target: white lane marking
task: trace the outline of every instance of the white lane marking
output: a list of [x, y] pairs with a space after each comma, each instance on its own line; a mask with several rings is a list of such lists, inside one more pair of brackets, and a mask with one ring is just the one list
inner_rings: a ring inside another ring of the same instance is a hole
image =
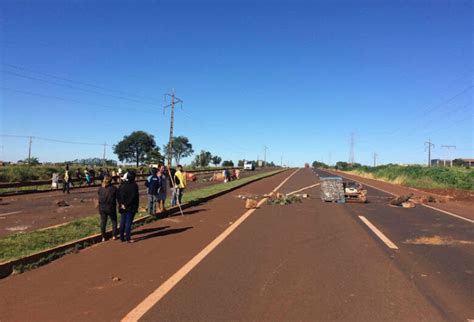
[[[443, 210], [439, 208], [434, 207], [429, 205], [424, 204], [420, 204], [423, 206], [431, 209], [457, 218], [471, 223], [474, 223], [474, 220], [452, 213], [448, 211]], [[362, 184], [391, 195], [397, 197], [398, 197], [398, 195], [387, 191], [376, 187], [369, 184], [363, 183]], [[356, 182], [361, 182], [354, 179], [348, 178], [348, 179], [358, 181]]]
[[303, 191], [317, 186], [321, 184], [320, 183], [316, 183], [316, 184], [311, 185], [300, 189], [289, 193], [286, 195], [290, 195]]
[[398, 249], [398, 247], [387, 237], [378, 229], [366, 218], [363, 216], [357, 216], [379, 237], [389, 248], [394, 249]]
[[474, 220], [469, 219], [459, 215], [457, 215], [453, 213], [437, 208], [429, 205], [424, 204], [420, 204], [423, 206], [432, 209], [457, 218], [471, 223], [474, 223]]
[[15, 212], [11, 212], [0, 214], [0, 217], [5, 216], [16, 214], [23, 212], [21, 211], [13, 211]]
[[[195, 256], [155, 290], [125, 316], [121, 321], [137, 321], [142, 317], [157, 303], [177, 284], [195, 267], [210, 253], [243, 222], [257, 209], [249, 209], [237, 220]], [[276, 187], [272, 192], [276, 192], [285, 183], [296, 173], [301, 169], [297, 169]], [[268, 198], [264, 198], [257, 203], [257, 208], [261, 206]]]

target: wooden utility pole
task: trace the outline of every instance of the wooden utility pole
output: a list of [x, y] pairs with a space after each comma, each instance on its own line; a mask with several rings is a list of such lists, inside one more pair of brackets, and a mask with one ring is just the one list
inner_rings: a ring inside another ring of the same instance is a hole
[[31, 162], [31, 157], [32, 141], [32, 136], [30, 136], [29, 139], [29, 145], [28, 160], [28, 164], [32, 163]]
[[376, 162], [378, 155], [378, 154], [374, 152], [373, 157], [373, 167], [376, 167]]
[[106, 148], [107, 144], [105, 143], [102, 145], [104, 146], [103, 153], [103, 167], [107, 166], [106, 165]]

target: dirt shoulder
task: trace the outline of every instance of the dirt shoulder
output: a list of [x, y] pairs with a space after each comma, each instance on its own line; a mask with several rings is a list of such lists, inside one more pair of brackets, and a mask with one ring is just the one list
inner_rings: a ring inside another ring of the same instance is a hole
[[437, 189], [417, 189], [386, 182], [380, 180], [372, 179], [346, 172], [323, 169], [325, 171], [359, 182], [396, 195], [405, 195], [413, 193], [415, 197], [430, 196], [434, 196], [444, 202], [438, 202], [428, 203], [429, 206], [453, 213], [466, 218], [474, 220], [474, 212], [471, 210], [474, 209], [474, 199], [469, 192], [463, 192], [463, 198], [453, 198], [453, 194], [451, 190]]

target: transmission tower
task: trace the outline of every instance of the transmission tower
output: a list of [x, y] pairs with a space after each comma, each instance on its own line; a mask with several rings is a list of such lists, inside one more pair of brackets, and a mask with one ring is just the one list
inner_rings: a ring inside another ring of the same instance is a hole
[[428, 150], [428, 166], [431, 167], [431, 149], [435, 147], [435, 145], [431, 143], [431, 139], [430, 138], [428, 142], [424, 142], [425, 146], [425, 151]]
[[446, 153], [444, 159], [444, 166], [446, 166], [446, 159], [449, 159], [450, 161], [450, 167], [454, 166], [453, 165], [453, 161], [450, 156], [450, 149], [456, 149], [456, 146], [454, 145], [441, 145], [441, 148], [445, 148], [446, 149]]
[[351, 133], [350, 142], [350, 147], [349, 162], [351, 166], [353, 165], [355, 157], [354, 156], [354, 152], [355, 138], [355, 134], [353, 133]]
[[165, 106], [164, 105], [164, 109], [169, 108], [171, 108], [170, 127], [170, 133], [168, 147], [168, 161], [167, 165], [169, 170], [171, 168], [172, 160], [173, 152], [172, 154], [173, 142], [174, 120], [174, 113], [175, 105], [179, 103], [182, 104], [183, 102], [180, 98], [176, 97], [174, 89], [172, 93], [166, 93], [165, 96], [165, 100], [167, 96], [168, 97], [171, 97], [171, 103]]

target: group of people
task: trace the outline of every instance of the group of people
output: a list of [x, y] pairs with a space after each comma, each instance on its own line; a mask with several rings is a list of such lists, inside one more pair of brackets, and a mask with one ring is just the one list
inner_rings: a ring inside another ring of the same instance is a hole
[[[112, 225], [112, 238], [117, 240], [117, 207], [121, 216], [119, 232], [121, 241], [134, 242], [131, 238], [131, 226], [139, 205], [139, 193], [138, 186], [136, 182], [136, 172], [129, 170], [120, 179], [121, 183], [118, 188], [113, 185], [113, 177], [109, 175], [105, 175], [98, 192], [99, 198], [99, 210], [101, 222], [100, 226], [103, 241], [106, 241], [106, 227], [108, 218], [110, 218]], [[177, 171], [172, 170], [168, 171], [163, 164], [157, 168], [152, 168], [149, 175], [145, 181], [145, 185], [147, 189], [148, 203], [147, 211], [151, 215], [155, 216], [165, 211], [165, 203], [167, 195], [168, 187], [172, 187], [172, 193], [171, 206], [181, 205], [184, 190], [186, 187], [186, 175], [183, 171], [182, 166], [178, 164]]]
[[229, 169], [225, 168], [223, 171], [224, 182], [228, 182], [234, 180], [239, 179], [240, 175], [240, 171], [241, 170], [233, 168], [231, 172]]
[[[94, 185], [97, 179], [101, 181], [107, 176], [111, 177], [112, 181], [115, 183], [121, 183], [123, 174], [122, 168], [120, 166], [117, 170], [112, 168], [111, 172], [108, 168], [99, 168], [96, 173], [95, 169], [86, 167], [83, 171], [79, 168], [75, 171], [75, 176], [77, 180], [78, 186], [81, 187], [84, 183], [88, 186]], [[70, 170], [67, 164], [64, 172], [61, 177], [59, 173], [56, 172], [52, 174], [51, 182], [52, 181], [51, 187], [54, 191], [60, 188], [60, 181], [62, 181], [62, 187], [63, 193], [69, 193], [69, 192], [73, 185], [72, 180], [72, 174]]]

